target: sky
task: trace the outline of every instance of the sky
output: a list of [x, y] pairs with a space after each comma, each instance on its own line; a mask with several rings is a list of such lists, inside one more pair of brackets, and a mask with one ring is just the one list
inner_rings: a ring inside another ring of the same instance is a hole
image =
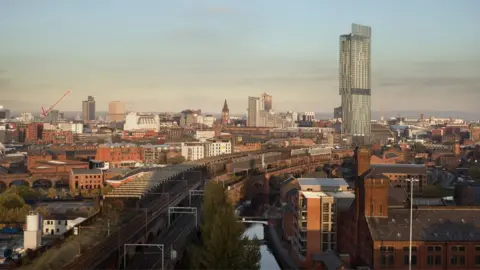
[[179, 111], [186, 108], [199, 109], [208, 112], [220, 112], [226, 98], [232, 113], [246, 113], [248, 96], [258, 96], [264, 92], [273, 95], [273, 106], [276, 111], [294, 110], [299, 111], [331, 112], [341, 103], [338, 88], [339, 35], [350, 33], [352, 22], [372, 26], [372, 110], [438, 110], [480, 113], [480, 19], [478, 15], [480, 0], [394, 0], [390, 1], [368, 0], [346, 0], [340, 1], [308, 0], [298, 1], [276, 0], [235, 1], [163, 0], [72, 0], [42, 1], [0, 0], [0, 103], [12, 110], [23, 110], [38, 113], [42, 106], [49, 107], [69, 89], [73, 92], [58, 105], [58, 110], [81, 111], [81, 101], [91, 95], [95, 97], [98, 110], [107, 110], [109, 101], [118, 100], [125, 102], [130, 111]]

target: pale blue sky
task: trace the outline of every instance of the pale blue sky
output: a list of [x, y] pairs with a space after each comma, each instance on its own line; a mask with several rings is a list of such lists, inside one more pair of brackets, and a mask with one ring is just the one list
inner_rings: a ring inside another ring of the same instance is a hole
[[247, 96], [260, 94], [265, 91], [273, 95], [274, 108], [278, 111], [287, 110], [329, 112], [341, 102], [338, 93], [338, 36], [350, 32], [351, 22], [372, 26], [373, 74], [372, 109], [399, 110], [459, 110], [479, 112], [480, 88], [480, 0], [356, 0], [332, 1], [310, 0], [298, 1], [276, 0], [235, 1], [177, 0], [128, 1], [116, 0], [40, 1], [0, 0], [0, 102], [15, 109], [38, 111], [37, 107], [51, 104], [69, 88], [74, 91], [58, 108], [62, 110], [81, 110], [81, 101], [89, 95], [95, 96], [99, 109], [106, 109], [109, 100], [124, 100], [131, 109], [141, 111], [176, 111], [185, 108], [200, 108], [205, 111], [216, 112], [221, 110], [224, 98], [228, 99], [232, 112], [244, 112], [247, 105]]

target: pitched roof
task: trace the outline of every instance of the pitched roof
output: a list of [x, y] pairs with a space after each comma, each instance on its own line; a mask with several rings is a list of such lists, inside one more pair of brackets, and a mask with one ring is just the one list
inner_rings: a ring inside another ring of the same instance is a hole
[[[414, 210], [412, 236], [413, 241], [428, 241], [437, 242], [456, 241], [460, 242], [467, 241], [480, 241], [480, 208], [455, 208], [455, 210], [449, 207], [437, 207], [419, 208]], [[367, 217], [366, 219], [373, 239], [376, 241], [409, 241], [410, 217], [410, 210], [407, 208], [396, 208], [398, 209], [388, 208], [389, 213], [388, 218]]]

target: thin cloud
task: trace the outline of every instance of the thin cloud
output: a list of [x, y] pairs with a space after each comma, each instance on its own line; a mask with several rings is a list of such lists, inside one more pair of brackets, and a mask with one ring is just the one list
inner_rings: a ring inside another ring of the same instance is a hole
[[238, 10], [228, 7], [207, 7], [209, 8], [204, 8], [201, 13], [210, 14], [229, 15], [234, 14], [238, 14], [239, 12]]

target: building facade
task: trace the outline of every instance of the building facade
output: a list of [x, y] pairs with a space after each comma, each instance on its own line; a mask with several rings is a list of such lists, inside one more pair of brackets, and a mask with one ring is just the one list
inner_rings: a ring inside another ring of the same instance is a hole
[[212, 141], [207, 141], [204, 146], [205, 148], [205, 157], [209, 157], [227, 154], [231, 154], [232, 152], [232, 144], [230, 140], [210, 140]]
[[260, 113], [264, 110], [262, 109], [263, 105], [260, 98], [258, 97], [250, 97], [249, 96], [248, 101], [247, 126], [250, 127], [260, 127], [261, 125], [261, 117]]
[[146, 130], [151, 130], [157, 132], [161, 131], [160, 130], [160, 117], [158, 114], [144, 113], [131, 112], [127, 114], [125, 123], [124, 128], [125, 131]]
[[96, 111], [95, 106], [95, 101], [93, 96], [88, 96], [88, 99], [82, 102], [82, 118], [84, 122], [93, 121], [96, 119], [95, 114]]
[[186, 143], [182, 143], [181, 148], [181, 152], [183, 157], [188, 161], [192, 161], [202, 159], [205, 157], [205, 148], [203, 143], [197, 142], [190, 142]]
[[109, 112], [108, 116], [110, 121], [124, 121], [125, 119], [125, 104], [119, 101], [111, 101], [109, 104]]
[[370, 123], [371, 121], [371, 28], [369, 27], [356, 24], [352, 24], [352, 33], [340, 36], [340, 75], [339, 80], [341, 100], [342, 116], [342, 133], [353, 136], [369, 136], [371, 131]]
[[104, 178], [103, 173], [101, 169], [72, 169], [70, 174], [69, 181], [69, 186], [71, 190], [85, 190], [98, 189], [104, 187]]
[[263, 101], [263, 109], [268, 112], [273, 110], [272, 97], [272, 95], [268, 95], [267, 93], [263, 93], [261, 97], [261, 98]]
[[125, 144], [118, 143], [116, 144], [105, 144], [98, 146], [96, 154], [95, 159], [101, 161], [108, 162], [111, 168], [116, 168], [133, 167], [137, 163], [142, 163], [141, 154], [141, 149], [137, 145], [125, 143]]

